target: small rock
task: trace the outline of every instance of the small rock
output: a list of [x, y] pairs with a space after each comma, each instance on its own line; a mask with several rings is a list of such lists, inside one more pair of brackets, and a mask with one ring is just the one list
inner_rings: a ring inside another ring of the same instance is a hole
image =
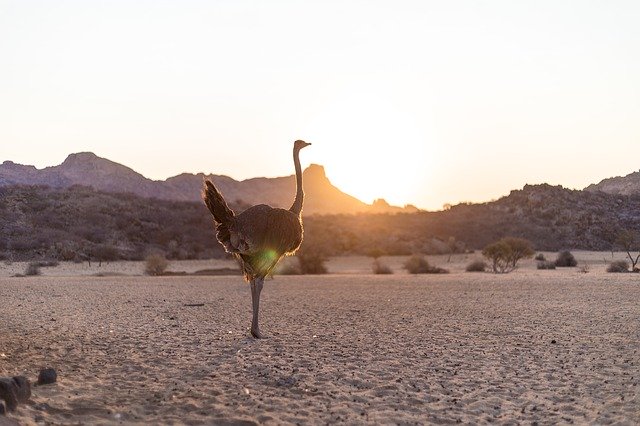
[[29, 380], [22, 376], [16, 376], [12, 378], [0, 378], [0, 399], [3, 399], [8, 411], [14, 411], [17, 407], [18, 403], [24, 403], [31, 397], [31, 386]]
[[553, 339], [552, 341], [551, 339], [551, 344], [556, 344], [557, 343], [555, 339]]
[[38, 384], [41, 385], [54, 384], [57, 380], [57, 373], [55, 369], [51, 368], [44, 368], [46, 369], [41, 369], [38, 376]]

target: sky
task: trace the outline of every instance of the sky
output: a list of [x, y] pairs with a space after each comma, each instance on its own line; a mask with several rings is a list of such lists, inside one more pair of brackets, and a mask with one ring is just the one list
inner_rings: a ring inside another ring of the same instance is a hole
[[640, 169], [640, 1], [461, 1], [389, 1], [109, 0], [0, 0], [0, 159], [43, 167], [60, 164], [69, 153], [88, 151], [126, 165], [152, 179], [163, 179], [183, 172], [224, 174], [239, 179], [292, 175], [291, 147], [294, 140], [303, 139], [314, 144], [300, 153], [303, 165], [323, 164], [330, 180], [339, 188], [369, 203], [379, 197], [397, 205], [412, 204], [425, 209], [440, 209], [446, 203], [489, 201], [527, 184], [548, 183], [579, 189], [608, 177], [624, 175]]

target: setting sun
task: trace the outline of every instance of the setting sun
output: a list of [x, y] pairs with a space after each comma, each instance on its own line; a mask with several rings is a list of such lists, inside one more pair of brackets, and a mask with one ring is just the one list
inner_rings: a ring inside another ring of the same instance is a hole
[[391, 99], [369, 92], [355, 92], [327, 104], [325, 111], [319, 114], [306, 131], [310, 140], [322, 142], [314, 145], [314, 161], [324, 165], [333, 183], [347, 192], [368, 203], [382, 197], [392, 204], [405, 205], [417, 198], [424, 189], [424, 185], [434, 174], [434, 153], [436, 145], [433, 133], [423, 123], [419, 123]]

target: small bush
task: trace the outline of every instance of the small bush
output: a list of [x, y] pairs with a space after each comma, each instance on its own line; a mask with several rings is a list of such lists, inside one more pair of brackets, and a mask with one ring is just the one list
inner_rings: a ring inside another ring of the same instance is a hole
[[431, 274], [448, 273], [449, 271], [445, 269], [431, 266], [423, 255], [414, 255], [404, 262], [404, 267], [409, 273], [414, 274]]
[[40, 261], [32, 262], [32, 263], [36, 264], [40, 267], [55, 267], [59, 265], [59, 262], [56, 260], [48, 260], [44, 261]]
[[543, 253], [538, 253], [535, 257], [534, 259], [537, 261], [545, 261], [546, 259]]
[[303, 274], [325, 274], [328, 272], [325, 265], [326, 257], [322, 254], [318, 252], [314, 251], [305, 251], [297, 253], [296, 257], [298, 258], [300, 273]]
[[555, 262], [547, 261], [539, 261], [537, 264], [537, 269], [540, 270], [555, 270], [556, 268], [556, 264]]
[[625, 260], [618, 260], [610, 263], [607, 268], [606, 271], [612, 273], [624, 273], [629, 272], [629, 263]]
[[487, 266], [486, 262], [480, 259], [477, 259], [468, 264], [465, 269], [468, 272], [485, 272], [487, 267]]
[[575, 258], [571, 252], [566, 250], [565, 251], [561, 251], [558, 255], [556, 260], [555, 261], [555, 266], [560, 267], [573, 267], [577, 266], [577, 262]]
[[167, 260], [164, 255], [158, 254], [150, 254], [146, 259], [145, 274], [152, 276], [158, 276], [163, 274], [166, 270], [169, 264]]
[[297, 262], [295, 263], [290, 263], [282, 266], [277, 272], [277, 274], [284, 275], [301, 275], [299, 264]]
[[518, 261], [523, 258], [529, 258], [533, 256], [535, 252], [533, 250], [530, 242], [526, 239], [510, 237], [506, 237], [485, 247], [482, 252], [485, 257], [491, 261], [491, 266], [494, 273], [507, 273], [516, 269]]
[[391, 268], [376, 258], [373, 262], [372, 267], [373, 273], [376, 274], [393, 274], [393, 272]]
[[579, 267], [578, 272], [582, 273], [586, 273], [590, 272], [590, 268], [589, 264], [585, 263]]
[[38, 263], [36, 262], [30, 262], [25, 270], [24, 276], [36, 276], [41, 275], [40, 267]]

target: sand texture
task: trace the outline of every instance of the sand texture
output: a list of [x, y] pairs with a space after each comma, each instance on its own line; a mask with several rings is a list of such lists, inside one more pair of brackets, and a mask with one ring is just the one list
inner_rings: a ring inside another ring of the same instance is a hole
[[507, 275], [456, 272], [448, 275], [366, 275], [280, 276], [264, 285], [261, 324], [268, 340], [249, 339], [250, 303], [249, 288], [237, 277], [68, 277], [0, 278], [0, 298], [3, 310], [0, 331], [0, 376], [24, 374], [34, 381], [40, 368], [50, 366], [58, 370], [58, 383], [34, 388], [31, 401], [7, 417], [26, 425], [38, 422], [57, 424], [205, 424], [362, 423], [437, 424], [458, 422], [640, 424], [640, 275], [632, 274], [579, 273], [566, 269], [553, 271], [520, 270]]

